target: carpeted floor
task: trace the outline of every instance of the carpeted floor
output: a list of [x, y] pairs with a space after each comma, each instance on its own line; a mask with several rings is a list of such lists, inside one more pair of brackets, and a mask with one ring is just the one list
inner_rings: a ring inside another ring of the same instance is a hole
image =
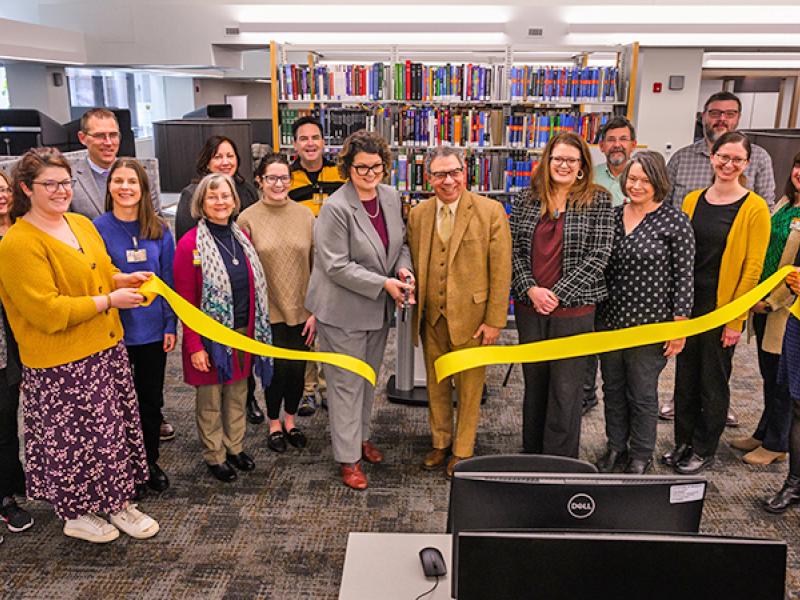
[[[164, 494], [147, 498], [140, 506], [160, 522], [161, 532], [151, 541], [135, 541], [125, 536], [101, 547], [62, 536], [60, 523], [48, 506], [34, 501], [24, 504], [36, 519], [35, 527], [21, 534], [4, 533], [6, 542], [0, 545], [0, 597], [18, 599], [201, 598], [205, 600], [337, 598], [348, 532], [444, 532], [449, 488], [443, 474], [423, 472], [417, 465], [429, 447], [426, 409], [389, 404], [385, 398], [385, 380], [394, 370], [394, 338], [391, 334], [375, 406], [373, 439], [387, 454], [386, 464], [367, 468], [371, 488], [362, 493], [341, 486], [332, 460], [325, 411], [299, 421], [311, 440], [308, 448], [278, 455], [266, 448], [266, 427], [249, 425], [245, 448], [254, 456], [258, 469], [229, 485], [212, 480], [202, 461], [194, 421], [194, 390], [182, 384], [178, 354], [169, 357], [166, 413], [179, 431], [176, 440], [162, 444], [162, 466], [172, 479], [172, 487]], [[702, 524], [704, 532], [785, 539], [789, 544], [787, 583], [790, 598], [800, 598], [800, 508], [778, 517], [762, 512], [757, 501], [785, 478], [786, 464], [761, 468], [746, 466], [724, 440], [751, 433], [760, 413], [760, 383], [753, 347], [742, 344], [737, 352], [732, 383], [734, 404], [743, 427], [725, 432], [715, 468], [707, 473], [710, 483]], [[505, 368], [489, 369], [490, 398], [484, 407], [478, 439], [477, 455], [520, 451], [522, 371], [516, 366], [507, 388], [501, 388]], [[603, 451], [605, 442], [602, 408], [593, 409], [584, 419], [581, 457], [593, 461]], [[672, 445], [672, 425], [661, 422], [658, 431], [658, 454]], [[671, 362], [661, 377], [662, 395], [671, 394], [673, 373]], [[515, 343], [515, 333], [506, 332], [503, 343]]]

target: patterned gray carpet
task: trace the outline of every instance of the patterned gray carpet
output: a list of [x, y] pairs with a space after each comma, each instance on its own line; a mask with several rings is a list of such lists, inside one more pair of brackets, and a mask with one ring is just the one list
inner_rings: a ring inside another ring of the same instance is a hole
[[[152, 540], [141, 542], [123, 536], [108, 545], [98, 546], [63, 537], [60, 523], [46, 504], [26, 502], [36, 521], [35, 527], [21, 534], [5, 533], [5, 543], [0, 546], [0, 597], [13, 599], [202, 598], [206, 600], [321, 598], [337, 598], [348, 531], [403, 532], [444, 532], [449, 488], [442, 473], [425, 473], [417, 465], [429, 446], [426, 410], [387, 403], [384, 382], [394, 369], [394, 338], [391, 334], [374, 413], [374, 440], [386, 452], [387, 464], [367, 468], [371, 487], [365, 492], [354, 492], [341, 485], [331, 455], [325, 412], [300, 420], [311, 440], [308, 448], [277, 455], [266, 447], [265, 425], [249, 426], [246, 447], [256, 459], [257, 469], [229, 485], [212, 480], [202, 461], [194, 423], [194, 391], [181, 382], [179, 355], [169, 357], [166, 413], [179, 431], [176, 440], [162, 444], [162, 465], [173, 481], [167, 493], [147, 498], [141, 506], [161, 523], [161, 532]], [[701, 529], [706, 532], [785, 539], [789, 544], [788, 597], [800, 598], [800, 509], [776, 518], [759, 509], [758, 499], [778, 486], [785, 476], [786, 464], [761, 468], [746, 466], [724, 440], [751, 432], [760, 414], [760, 383], [753, 347], [742, 344], [737, 352], [733, 378], [733, 402], [743, 427], [725, 432], [716, 467], [708, 473], [710, 483]], [[476, 454], [518, 452], [521, 448], [521, 369], [516, 366], [507, 388], [500, 387], [506, 369], [500, 367], [489, 369], [490, 400], [484, 406]], [[593, 461], [604, 449], [603, 411], [597, 407], [583, 419], [582, 458]], [[659, 424], [658, 452], [667, 450], [672, 440], [672, 424]], [[673, 372], [671, 363], [662, 376], [661, 393], [671, 394]], [[514, 343], [516, 333], [506, 332], [504, 343]]]

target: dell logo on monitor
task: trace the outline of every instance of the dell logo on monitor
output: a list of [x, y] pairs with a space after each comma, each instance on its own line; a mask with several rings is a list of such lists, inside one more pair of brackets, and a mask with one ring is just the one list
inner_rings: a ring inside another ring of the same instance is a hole
[[567, 505], [567, 508], [570, 515], [577, 519], [585, 519], [592, 515], [595, 509], [595, 502], [592, 497], [584, 493], [579, 493], [570, 498]]

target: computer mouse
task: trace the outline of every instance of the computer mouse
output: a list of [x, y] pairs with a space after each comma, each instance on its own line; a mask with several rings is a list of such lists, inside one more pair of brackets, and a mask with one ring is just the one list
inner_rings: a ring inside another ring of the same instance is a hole
[[444, 576], [447, 572], [445, 561], [440, 551], [434, 547], [424, 547], [419, 553], [424, 574], [427, 577]]

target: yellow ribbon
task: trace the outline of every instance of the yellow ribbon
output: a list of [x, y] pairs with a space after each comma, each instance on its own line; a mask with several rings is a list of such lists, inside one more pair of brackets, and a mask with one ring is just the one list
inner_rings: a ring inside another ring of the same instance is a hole
[[[745, 314], [793, 271], [795, 267], [785, 266], [749, 292], [710, 313], [693, 319], [644, 325], [617, 330], [588, 333], [513, 346], [483, 346], [450, 352], [437, 359], [434, 364], [437, 382], [467, 369], [496, 364], [526, 363], [558, 360], [640, 346], [693, 336], [726, 324]], [[800, 299], [789, 310], [800, 320]]]
[[154, 275], [138, 289], [145, 298], [144, 306], [151, 303], [158, 294], [166, 300], [183, 323], [201, 335], [218, 343], [252, 354], [288, 360], [308, 360], [322, 362], [348, 370], [364, 378], [374, 386], [376, 382], [376, 375], [372, 367], [365, 362], [352, 356], [337, 353], [300, 351], [281, 348], [259, 342], [226, 327], [205, 314], [174, 291], [159, 278]]

